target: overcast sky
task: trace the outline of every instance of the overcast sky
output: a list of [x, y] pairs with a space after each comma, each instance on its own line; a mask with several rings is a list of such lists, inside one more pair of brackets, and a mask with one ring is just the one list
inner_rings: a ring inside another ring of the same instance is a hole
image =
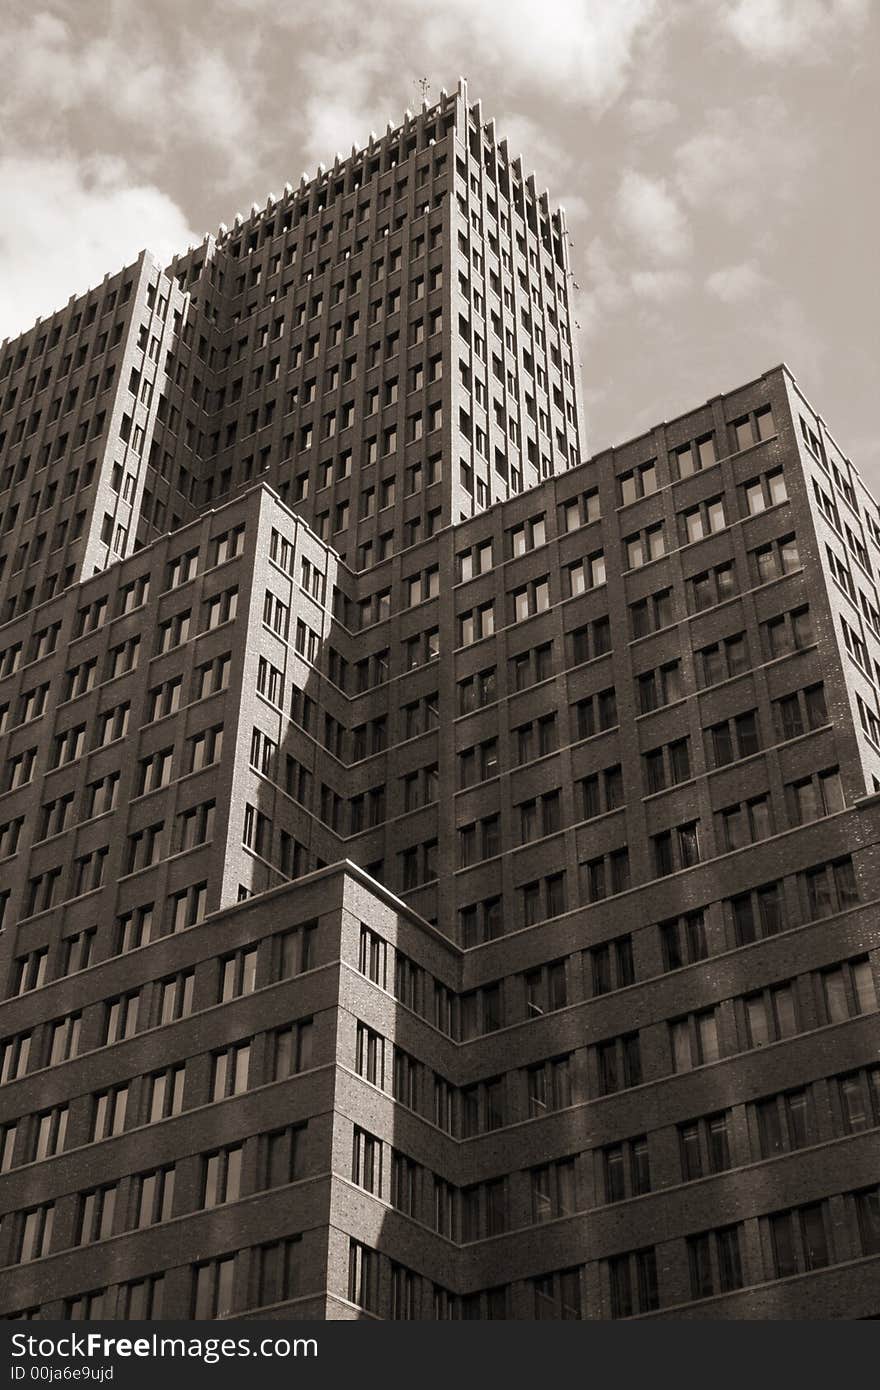
[[16, 334], [149, 246], [164, 259], [313, 169], [419, 105], [418, 78], [428, 78], [432, 100], [466, 74], [470, 93], [555, 200], [567, 206], [572, 242], [590, 452], [625, 439], [785, 360], [857, 466], [880, 493], [880, 424], [878, 420], [878, 41], [880, 0], [382, 0], [50, 0], [3, 0], [0, 60], [0, 336]]

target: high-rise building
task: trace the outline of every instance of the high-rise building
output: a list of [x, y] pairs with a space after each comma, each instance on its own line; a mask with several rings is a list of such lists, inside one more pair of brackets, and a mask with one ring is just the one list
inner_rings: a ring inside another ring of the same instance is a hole
[[877, 505], [785, 366], [586, 462], [571, 330], [565, 224], [460, 88], [162, 270], [147, 254], [0, 352], [0, 1313], [6, 1317], [515, 1318], [866, 1317], [880, 1315], [880, 1069], [877, 1052], [880, 957], [880, 515]]

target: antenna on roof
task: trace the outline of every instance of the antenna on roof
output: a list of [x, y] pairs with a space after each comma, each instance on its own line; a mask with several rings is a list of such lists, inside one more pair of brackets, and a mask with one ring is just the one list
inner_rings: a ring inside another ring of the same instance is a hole
[[416, 84], [418, 87], [423, 106], [427, 107], [430, 102], [430, 85], [429, 80], [425, 75], [418, 79]]

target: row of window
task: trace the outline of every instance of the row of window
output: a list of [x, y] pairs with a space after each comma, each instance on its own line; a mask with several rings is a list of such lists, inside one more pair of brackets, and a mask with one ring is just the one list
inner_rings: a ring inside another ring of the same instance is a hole
[[[256, 1136], [256, 1158], [245, 1171], [245, 1143], [234, 1144], [193, 1157], [180, 1167], [195, 1168], [194, 1203], [181, 1198], [181, 1190], [186, 1193], [189, 1174], [178, 1174], [178, 1164], [172, 1163], [73, 1195], [76, 1211], [73, 1229], [72, 1245], [86, 1245], [126, 1231], [144, 1229], [190, 1211], [200, 1211], [237, 1201], [243, 1196], [289, 1184], [302, 1178], [306, 1172], [303, 1158], [306, 1124], [285, 1126]], [[41, 1257], [51, 1250], [51, 1230], [46, 1231], [47, 1211], [46, 1207], [24, 1214], [19, 1223], [16, 1259], [22, 1262]], [[65, 1112], [57, 1109], [50, 1115], [60, 1134]], [[37, 1213], [44, 1212], [42, 1233]], [[59, 1153], [64, 1146], [62, 1141], [54, 1151]]]
[[[847, 1230], [839, 1231], [834, 1223], [830, 1199], [772, 1213], [759, 1219], [761, 1271], [747, 1267], [743, 1223], [708, 1230], [686, 1238], [689, 1297], [694, 1300], [720, 1295], [769, 1279], [780, 1279], [820, 1269], [848, 1259], [852, 1243], [860, 1256], [876, 1255], [880, 1249], [880, 1189], [876, 1186], [842, 1194], [847, 1214]], [[360, 1242], [350, 1241], [348, 1299], [368, 1311], [397, 1319], [432, 1315], [428, 1310], [417, 1311], [416, 1290], [419, 1278]], [[653, 1312], [662, 1307], [656, 1247], [647, 1247], [603, 1260], [610, 1316], [615, 1319]], [[534, 1300], [533, 1317], [557, 1320], [584, 1317], [580, 1269], [558, 1271], [528, 1281]], [[461, 1298], [433, 1285], [433, 1318], [503, 1319], [510, 1316], [510, 1286], [497, 1287]], [[390, 1265], [386, 1281], [385, 1264]]]
[[[229, 1255], [191, 1265], [190, 1277], [190, 1317], [194, 1319], [216, 1319], [230, 1315], [234, 1309], [235, 1265], [246, 1258], [249, 1262], [247, 1307], [254, 1308], [268, 1307], [297, 1297], [300, 1291], [302, 1236], [294, 1235], [276, 1239]], [[126, 1320], [159, 1320], [170, 1312], [165, 1293], [166, 1273], [141, 1278], [112, 1287], [97, 1288], [65, 1299], [63, 1309], [64, 1320], [94, 1320], [114, 1317]], [[36, 1252], [19, 1258], [41, 1258], [51, 1244], [54, 1210], [51, 1205], [33, 1209], [25, 1214], [21, 1249]], [[5, 1315], [32, 1319], [39, 1316], [39, 1308]]]
[[[130, 835], [123, 871], [129, 874], [212, 839], [214, 806], [208, 802], [179, 812], [171, 834], [161, 820]], [[76, 859], [66, 891], [62, 866], [45, 870], [28, 881], [23, 915], [28, 916], [103, 885], [107, 846]], [[845, 809], [839, 770], [834, 767], [788, 783], [784, 788], [788, 824], [795, 826]], [[765, 793], [715, 812], [719, 852], [731, 852], [776, 833], [769, 795]], [[659, 878], [697, 864], [702, 858], [700, 822], [691, 822], [651, 835], [652, 872]], [[251, 806], [246, 816], [243, 843], [293, 877], [303, 871], [302, 847], [284, 830], [281, 847], [274, 853], [272, 822]], [[628, 849], [621, 848], [580, 865], [581, 893], [591, 903], [631, 887]], [[560, 789], [552, 789], [515, 805], [522, 844], [563, 830]], [[710, 751], [716, 767], [759, 750], [753, 711], [709, 729]], [[610, 812], [624, 803], [621, 767], [615, 764], [576, 783], [584, 819]], [[647, 792], [657, 792], [691, 775], [687, 738], [643, 754]], [[497, 856], [501, 849], [501, 817], [494, 813], [458, 828], [459, 864], [463, 868]], [[437, 839], [400, 852], [401, 873], [406, 891], [437, 876]], [[351, 799], [346, 825], [352, 835], [385, 819], [385, 787], [381, 785]], [[169, 747], [139, 762], [134, 793], [139, 796], [170, 784], [174, 752]], [[436, 763], [403, 778], [403, 801], [410, 811], [437, 799], [439, 780]], [[223, 741], [221, 724], [195, 734], [188, 742], [187, 768], [192, 772], [217, 759]], [[37, 832], [38, 840], [67, 829], [75, 795], [68, 792], [42, 805]], [[493, 775], [498, 760], [492, 739], [472, 750], [464, 750], [459, 769], [462, 782]], [[612, 690], [605, 708], [602, 695], [577, 705], [579, 734], [587, 737], [616, 717]], [[120, 774], [111, 772], [90, 785], [86, 814], [99, 816], [115, 806]], [[555, 727], [550, 717], [517, 729], [518, 747], [526, 752], [552, 749]], [[251, 764], [266, 775], [276, 775], [277, 747], [255, 728], [251, 751]], [[286, 784], [291, 795], [308, 805], [312, 798], [311, 773], [288, 754]], [[343, 834], [344, 798], [323, 784], [318, 812], [324, 822]], [[778, 702], [782, 736], [794, 737], [803, 732], [800, 695]], [[33, 772], [37, 750], [12, 758], [8, 771], [10, 789], [26, 784]], [[21, 815], [0, 825], [0, 853], [15, 853], [23, 824]], [[825, 717], [820, 685], [802, 692], [808, 723]], [[56, 739], [60, 752], [78, 757], [86, 731], [82, 725]], [[553, 877], [555, 914], [566, 910], [564, 874]], [[104, 716], [110, 734], [115, 732], [116, 711]], [[530, 923], [541, 903], [533, 902], [525, 914]], [[533, 899], [532, 885], [523, 886], [524, 898]], [[855, 895], [840, 888], [844, 899]]]
[[[748, 1267], [742, 1223], [702, 1231], [686, 1238], [689, 1297], [694, 1300], [721, 1295], [768, 1279], [781, 1279], [822, 1269], [849, 1258], [852, 1247], [862, 1258], [880, 1253], [880, 1188], [875, 1186], [841, 1194], [846, 1215], [846, 1229], [840, 1230], [831, 1210], [836, 1197], [777, 1211], [758, 1219], [760, 1271]], [[429, 1281], [351, 1237], [349, 1244], [348, 1301], [369, 1312], [396, 1320], [430, 1317], [437, 1319], [505, 1319], [511, 1316], [511, 1286], [499, 1286], [462, 1296]], [[240, 1310], [241, 1288], [246, 1287], [246, 1307], [266, 1307], [297, 1297], [301, 1293], [302, 1237], [291, 1236], [199, 1263], [190, 1267], [191, 1316], [196, 1319], [225, 1318]], [[656, 1248], [647, 1247], [615, 1256], [602, 1263], [610, 1316], [615, 1319], [653, 1312], [662, 1307]], [[555, 1321], [585, 1317], [583, 1271], [577, 1267], [543, 1274], [525, 1281], [532, 1307], [527, 1315], [524, 1304], [518, 1315]], [[155, 1319], [163, 1316], [163, 1274], [120, 1285], [115, 1305], [118, 1317]], [[22, 1214], [26, 1246], [33, 1259], [46, 1252], [51, 1242], [54, 1209], [50, 1204]], [[109, 1316], [113, 1307], [107, 1288], [68, 1298], [64, 1310], [66, 1319], [98, 1319]], [[34, 1318], [39, 1312], [35, 1308], [6, 1316]], [[237, 1266], [247, 1259], [248, 1271], [244, 1285]]]
[[[796, 826], [843, 811], [845, 804], [839, 768], [830, 768], [784, 785], [787, 825]], [[764, 793], [715, 812], [717, 852], [728, 853], [777, 833], [769, 793]], [[699, 819], [649, 835], [651, 877], [664, 877], [699, 864], [704, 857]], [[511, 807], [520, 845], [561, 832], [568, 823], [563, 820], [561, 789], [554, 788]], [[632, 887], [629, 850], [625, 847], [581, 864], [582, 887], [588, 903]], [[502, 854], [501, 814], [493, 813], [458, 827], [458, 868], [468, 867]], [[584, 820], [603, 814], [624, 805], [622, 773], [619, 764], [591, 775], [576, 783]], [[644, 755], [648, 794], [655, 793], [691, 776], [687, 738]], [[729, 725], [721, 725], [712, 736], [716, 767], [727, 761]], [[736, 749], [738, 757], [750, 756]]]
[[[652, 1191], [649, 1137], [644, 1134], [484, 1182], [457, 1188], [359, 1126], [353, 1126], [351, 1181], [451, 1240], [466, 1243], [499, 1235], [525, 1224], [543, 1224], [599, 1205], [627, 1200]], [[761, 1099], [747, 1107], [747, 1161], [766, 1160], [819, 1142], [812, 1085]], [[726, 1110], [677, 1125], [681, 1179], [690, 1182], [734, 1167], [732, 1111]], [[880, 1124], [880, 1068], [835, 1078], [835, 1136], [860, 1132]], [[503, 1076], [469, 1087], [460, 1093], [458, 1134], [464, 1138], [505, 1126]], [[568, 1058], [555, 1062], [556, 1076], [563, 1079]]]
[[[279, 1080], [312, 1067], [313, 1019], [300, 1020], [257, 1038], [235, 1043], [211, 1055], [211, 1078], [207, 1102], [216, 1101], [273, 1080]], [[42, 1065], [54, 1065], [78, 1054], [83, 1036], [82, 1013], [76, 1013], [47, 1024], [42, 1032], [18, 1034], [0, 1042], [0, 1077], [3, 1083], [21, 1078], [41, 1065], [38, 1059], [41, 1051], [48, 1052]], [[103, 1002], [93, 1047], [112, 1045], [136, 1035], [141, 1015], [141, 999], [146, 997], [146, 990], [134, 990]], [[192, 982], [183, 975], [160, 983], [159, 1008], [170, 1015], [169, 1021], [184, 1016], [184, 1010], [192, 1004]], [[260, 1058], [251, 1075], [251, 1053]], [[174, 1068], [175, 1080], [179, 1071], [182, 1086], [183, 1068]], [[265, 1073], [262, 1083], [255, 1079], [257, 1073]], [[153, 1026], [162, 1026], [161, 1013]], [[32, 1058], [31, 1043], [35, 1038], [36, 1044]]]
[[[738, 593], [734, 561], [729, 561], [688, 578], [689, 612], [693, 614], [724, 602]], [[629, 603], [631, 636], [634, 640], [674, 624], [677, 620], [673, 589], [665, 588], [646, 598]], [[508, 623], [516, 624], [538, 613], [549, 611], [552, 605], [549, 576], [542, 576], [512, 590], [508, 598]], [[489, 599], [476, 607], [459, 613], [457, 617], [457, 644], [465, 647], [496, 632], [496, 604]], [[599, 551], [564, 568], [567, 596], [577, 596], [605, 583], [606, 571], [604, 553]], [[784, 566], [778, 573], [787, 573], [801, 564], [793, 541], [775, 542], [755, 552], [755, 571], [759, 583], [765, 582], [771, 567]], [[779, 618], [762, 623], [766, 658], [772, 659], [797, 646], [807, 645], [815, 639], [805, 634], [800, 640], [781, 630]], [[810, 614], [806, 606], [797, 613]], [[390, 593], [387, 612], [390, 617]]]
[[[765, 656], [771, 659], [811, 644], [814, 640], [808, 607], [766, 621], [762, 626]], [[743, 633], [705, 649], [702, 676], [707, 684], [747, 669], [749, 658]], [[631, 605], [632, 634], [637, 637], [674, 622], [671, 591], [665, 590]], [[573, 631], [571, 658], [576, 665], [610, 649], [610, 628], [606, 617]], [[494, 604], [488, 602], [459, 616], [458, 641], [465, 646], [494, 632]], [[536, 580], [512, 595], [514, 621], [550, 607], [548, 580]], [[104, 679], [109, 680], [136, 667], [141, 639], [136, 636], [113, 648], [105, 659]], [[733, 568], [725, 565], [692, 580], [697, 608], [704, 606], [700, 583], [708, 585], [707, 599], [713, 602], [727, 596]], [[439, 654], [437, 629], [415, 636], [404, 643], [404, 665], [407, 670]], [[203, 631], [234, 618], [238, 592], [233, 588], [205, 602]], [[68, 700], [93, 688], [97, 681], [97, 658], [68, 669], [63, 698]], [[158, 632], [157, 651], [162, 652], [187, 640], [190, 630], [191, 612], [182, 612], [165, 621]], [[286, 605], [267, 590], [264, 619], [278, 634], [287, 637], [290, 615]], [[54, 651], [60, 623], [33, 635], [27, 656], [30, 663]], [[46, 686], [24, 693], [16, 723], [35, 718], [45, 705]], [[120, 594], [121, 611], [128, 611], [147, 600], [148, 579], [129, 583]], [[439, 575], [435, 568], [415, 578], [412, 602], [438, 593]], [[320, 639], [301, 619], [297, 629], [297, 648], [312, 659], [317, 659]], [[80, 611], [84, 633], [103, 623], [107, 601], [100, 598]], [[0, 654], [0, 675], [11, 675], [18, 669], [23, 650], [20, 643]], [[796, 553], [783, 542], [774, 542], [765, 552], [782, 556], [787, 570], [797, 563]], [[303, 580], [313, 591], [322, 583], [304, 557]], [[374, 620], [390, 615], [390, 592], [384, 594], [385, 610], [380, 601]], [[364, 602], [371, 606], [384, 598], [381, 593]], [[512, 658], [515, 677], [523, 659]]]
[[[389, 1149], [391, 1169], [383, 1174], [387, 1146], [375, 1136], [355, 1126], [352, 1151], [352, 1181], [454, 1240], [474, 1240], [510, 1229], [508, 1178], [458, 1190], [395, 1149]], [[747, 1108], [746, 1153], [738, 1153], [730, 1109], [677, 1124], [681, 1182], [695, 1181], [746, 1162], [770, 1158], [825, 1141], [818, 1122], [816, 1083], [753, 1101]], [[579, 1202], [577, 1189], [585, 1184], [599, 1204], [617, 1202], [651, 1191], [650, 1136], [640, 1135], [595, 1150], [592, 1180], [583, 1164], [591, 1155], [581, 1154], [528, 1170], [532, 1222], [542, 1223], [591, 1205], [589, 1195]], [[513, 1073], [448, 1091], [435, 1085], [434, 1120], [463, 1139], [516, 1122], [522, 1100], [519, 1083], [512, 1093]], [[9, 1171], [16, 1163], [41, 1160], [66, 1150], [69, 1131], [69, 1106], [60, 1105], [0, 1128], [0, 1172]], [[830, 1078], [831, 1124], [834, 1137], [864, 1132], [880, 1125], [880, 1070], [876, 1066]], [[258, 1136], [258, 1152], [247, 1168], [255, 1191], [296, 1181], [304, 1175], [303, 1154], [305, 1126], [297, 1124]], [[526, 1068], [527, 1115], [532, 1119], [572, 1105], [572, 1056], [564, 1056]], [[196, 1210], [242, 1197], [243, 1145], [237, 1144], [201, 1156]], [[128, 1201], [128, 1228], [139, 1228], [171, 1217], [175, 1165], [135, 1177]], [[126, 1084], [92, 1096], [89, 1143], [125, 1132], [130, 1087]], [[82, 1201], [78, 1243], [100, 1238], [93, 1191]], [[419, 1110], [418, 1074], [395, 1061], [395, 1092], [400, 1084], [405, 1102]], [[150, 1119], [165, 1111], [165, 1087], [154, 1079]], [[369, 1062], [369, 1031], [363, 1027], [359, 1047], [366, 1070]], [[114, 1207], [110, 1207], [105, 1235], [113, 1233]], [[118, 1184], [103, 1188], [115, 1204]], [[15, 1147], [19, 1133], [30, 1148]]]
[[[825, 726], [828, 721], [823, 682], [773, 701], [774, 733], [779, 741], [789, 740]], [[750, 710], [706, 729], [709, 766], [718, 768], [738, 759], [750, 757], [764, 746], [760, 736], [757, 710]], [[646, 793], [652, 794], [691, 778], [690, 738], [686, 737], [642, 754]], [[556, 712], [552, 712], [511, 729], [513, 765], [522, 765], [559, 750]], [[617, 765], [578, 782], [585, 820], [624, 804], [622, 769]], [[496, 776], [500, 770], [497, 737], [458, 752], [458, 788], [466, 788]], [[575, 705], [579, 739], [617, 724], [615, 691], [609, 690]], [[534, 837], [523, 830], [523, 841]]]
[[[227, 687], [231, 668], [231, 654], [226, 653], [198, 666], [193, 673], [192, 698], [196, 702]], [[146, 707], [146, 723], [177, 712], [182, 707], [183, 677], [175, 676], [148, 691]], [[98, 713], [92, 749], [104, 747], [126, 736], [128, 732], [131, 704], [127, 701]], [[48, 771], [71, 762], [87, 751], [86, 724], [70, 728], [57, 735], [53, 742]], [[7, 765], [3, 790], [11, 790], [30, 782], [36, 767], [38, 747], [15, 754]], [[38, 687], [27, 695], [27, 707], [43, 708], [46, 696], [45, 687]], [[200, 748], [191, 748], [186, 759], [188, 770], [195, 770], [204, 765]], [[150, 790], [165, 782], [147, 778], [141, 790]], [[166, 781], [170, 776], [170, 763], [165, 769]], [[201, 735], [189, 741], [192, 745]]]
[[[727, 527], [723, 499], [719, 496], [680, 513], [680, 544], [688, 544]], [[743, 516], [751, 516], [788, 500], [783, 471], [779, 468], [741, 486]], [[636, 568], [667, 553], [662, 523], [657, 523], [636, 534], [624, 537], [622, 543], [627, 568]], [[546, 516], [542, 513], [507, 530], [505, 534], [504, 555], [508, 558], [515, 558], [547, 543]], [[457, 579], [462, 583], [489, 571], [494, 567], [494, 547], [492, 539], [477, 543], [457, 555]], [[563, 534], [599, 519], [598, 492], [594, 490], [561, 505], [560, 514]], [[576, 593], [604, 582], [604, 561], [599, 551], [589, 573], [584, 568], [587, 562], [570, 570], [569, 593]], [[760, 574], [764, 553], [764, 548], [754, 552], [756, 573]]]
[[[75, 307], [67, 324], [65, 338], [69, 338], [89, 327], [111, 310], [128, 302], [133, 288], [133, 280], [127, 280], [117, 287], [110, 282], [100, 300], [85, 296], [82, 304]], [[30, 360], [32, 364], [47, 352], [52, 352], [60, 344], [64, 325], [63, 320], [41, 325], [32, 343], [24, 342], [14, 351], [15, 343], [10, 344], [0, 368], [0, 381], [12, 373], [16, 373]], [[71, 363], [61, 358], [62, 376], [70, 369]], [[4, 411], [13, 403], [15, 398], [10, 391], [7, 395]], [[25, 399], [31, 393], [26, 386]]]
[[[822, 1026], [839, 1023], [877, 1010], [877, 994], [869, 958], [863, 956], [743, 994], [677, 1019], [666, 1020], [668, 1068], [675, 1072], [685, 1071]], [[575, 959], [570, 957], [457, 994], [397, 952], [392, 993], [402, 1003], [424, 1017], [448, 1036], [463, 1042], [576, 1004], [585, 997], [581, 987], [575, 990]], [[642, 1083], [640, 1038], [637, 1031], [596, 1045], [598, 1095]], [[592, 984], [592, 997], [635, 983], [635, 972], [630, 939], [625, 936], [587, 952], [585, 962]], [[369, 932], [362, 940], [360, 969], [375, 982], [386, 988], [387, 945]]]
[[[811, 645], [815, 639], [808, 605], [763, 621], [761, 631], [765, 659], [771, 660]], [[751, 659], [745, 633], [736, 633], [697, 652], [697, 677], [706, 686], [748, 670]], [[553, 676], [553, 644], [549, 642], [510, 658], [511, 684], [516, 691]], [[607, 617], [601, 616], [570, 634], [570, 659], [574, 665], [601, 655], [610, 649], [611, 635]], [[633, 635], [640, 636], [674, 621], [671, 591], [665, 590], [632, 605]], [[666, 700], [656, 693], [657, 678], [650, 673], [637, 677], [642, 712], [681, 697], [680, 667], [674, 661], [662, 669]], [[497, 698], [494, 667], [459, 683], [459, 711], [463, 713]], [[438, 627], [406, 638], [402, 646], [404, 670], [413, 669], [440, 656]], [[494, 632], [494, 608], [489, 602], [459, 616], [458, 640], [467, 645]], [[140, 637], [136, 634], [107, 652], [103, 679], [110, 680], [137, 668], [140, 651]], [[150, 692], [147, 713], [150, 720], [179, 709], [183, 677], [175, 677]], [[95, 687], [98, 678], [97, 657], [67, 669], [62, 697], [69, 700]], [[233, 588], [215, 596], [205, 605], [205, 631], [235, 617], [238, 591]], [[157, 651], [165, 651], [188, 640], [191, 614], [185, 611], [165, 621], [158, 630]], [[48, 682], [22, 693], [15, 715], [16, 725], [36, 718], [47, 708]], [[289, 606], [267, 590], [263, 620], [283, 638], [288, 634], [290, 618]], [[313, 662], [318, 659], [322, 638], [302, 619], [297, 620], [295, 636], [296, 650]], [[283, 704], [283, 676], [278, 672], [273, 683], [268, 677], [276, 669], [261, 657], [258, 689], [276, 704]], [[548, 603], [546, 581], [534, 581], [513, 598], [531, 611], [535, 604]], [[366, 688], [388, 677], [388, 651], [382, 668], [374, 670], [370, 657], [363, 673], [358, 666], [358, 687]], [[210, 692], [214, 685], [207, 663], [195, 671], [194, 700]], [[50, 655], [57, 638], [59, 623], [35, 636], [40, 655]], [[0, 673], [14, 674], [22, 647], [18, 644], [6, 651]], [[0, 731], [8, 725], [10, 711], [8, 704], [0, 710]], [[436, 570], [426, 572], [436, 589], [438, 581]], [[334, 671], [338, 682], [347, 683], [345, 672]]]

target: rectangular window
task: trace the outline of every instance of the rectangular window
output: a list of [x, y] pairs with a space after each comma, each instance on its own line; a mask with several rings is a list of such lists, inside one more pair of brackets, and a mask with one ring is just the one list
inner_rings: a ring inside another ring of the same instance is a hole
[[367, 1191], [376, 1195], [382, 1195], [382, 1174], [383, 1146], [382, 1141], [356, 1125], [353, 1128], [352, 1153], [352, 1181]]
[[263, 1244], [257, 1248], [257, 1307], [265, 1307], [281, 1303], [296, 1297], [299, 1290], [299, 1279], [302, 1237], [297, 1235]]
[[212, 1100], [219, 1100], [232, 1095], [239, 1094], [247, 1089], [250, 1063], [251, 1047], [250, 1042], [241, 1042], [214, 1054], [212, 1061]]
[[654, 1247], [649, 1247], [638, 1251], [613, 1257], [608, 1262], [611, 1317], [617, 1319], [657, 1310], [659, 1303], [656, 1259]]
[[720, 1057], [716, 1011], [714, 1007], [671, 1022], [669, 1026], [671, 1043], [673, 1070], [678, 1073], [716, 1061]]
[[665, 971], [674, 970], [708, 957], [708, 945], [703, 910], [698, 910], [659, 924], [664, 966]]
[[687, 1238], [691, 1298], [698, 1299], [744, 1287], [740, 1247], [740, 1226], [731, 1226]]
[[136, 1228], [141, 1229], [170, 1219], [173, 1211], [175, 1169], [173, 1165], [138, 1176], [134, 1181], [137, 1197]]
[[193, 1266], [192, 1318], [196, 1320], [213, 1320], [228, 1317], [234, 1310], [234, 1289], [235, 1255], [231, 1254]]
[[351, 1239], [349, 1245], [349, 1265], [348, 1298], [353, 1303], [368, 1311], [374, 1312], [378, 1311], [379, 1278], [379, 1254], [360, 1242]]
[[81, 1245], [109, 1238], [114, 1232], [117, 1191], [117, 1184], [112, 1184], [80, 1194], [79, 1207], [74, 1244]]
[[272, 1057], [273, 1079], [280, 1080], [312, 1067], [313, 1022], [311, 1018], [299, 1020], [290, 1026], [276, 1030], [272, 1039]]
[[20, 1231], [16, 1258], [19, 1263], [25, 1263], [42, 1258], [51, 1252], [55, 1207], [54, 1201], [20, 1213]]
[[203, 1156], [202, 1173], [201, 1208], [208, 1208], [225, 1203], [237, 1201], [241, 1194], [243, 1151], [242, 1145], [233, 1145]]

